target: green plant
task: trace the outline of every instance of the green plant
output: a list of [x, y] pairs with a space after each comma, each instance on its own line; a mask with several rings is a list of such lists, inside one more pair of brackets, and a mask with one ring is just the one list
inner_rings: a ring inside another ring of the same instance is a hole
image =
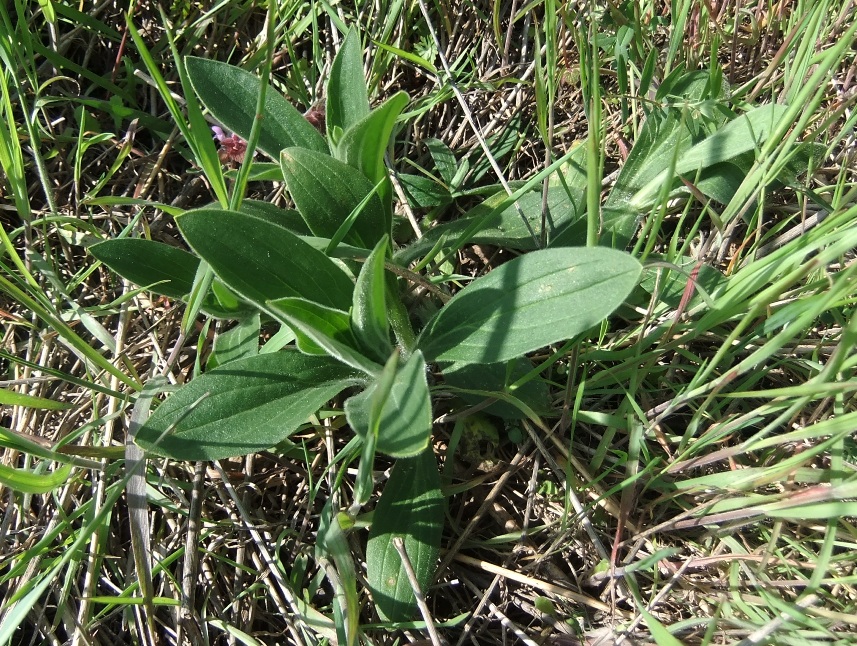
[[[346, 452], [350, 459], [359, 456], [358, 475], [350, 505], [328, 502], [317, 547], [333, 559], [342, 637], [352, 644], [357, 631], [356, 578], [345, 535], [373, 494], [372, 470], [378, 453], [397, 460], [375, 510], [367, 549], [368, 579], [380, 617], [390, 620], [409, 619], [415, 598], [390, 541], [400, 535], [423, 588], [431, 582], [440, 544], [443, 516], [440, 479], [430, 441], [432, 430], [432, 392], [427, 376], [431, 364], [445, 371], [500, 375], [494, 395], [533, 416], [526, 393], [503, 377], [529, 352], [586, 333], [614, 311], [636, 285], [642, 266], [625, 252], [599, 247], [541, 249], [513, 259], [450, 296], [397, 261], [391, 239], [394, 200], [384, 161], [390, 136], [408, 99], [401, 91], [371, 110], [363, 76], [362, 50], [356, 30], [349, 31], [334, 62], [327, 87], [326, 140], [303, 116], [256, 75], [220, 62], [185, 58], [186, 75], [199, 99], [220, 122], [279, 163], [279, 168], [255, 163], [255, 170], [281, 174], [299, 214], [232, 196], [223, 204], [191, 210], [177, 217], [178, 226], [193, 254], [144, 239], [112, 239], [90, 246], [92, 254], [125, 277], [158, 293], [197, 301], [204, 313], [239, 321], [228, 342], [216, 348], [212, 368], [167, 398], [138, 432], [135, 440], [151, 454], [186, 460], [211, 460], [271, 448], [295, 433], [327, 401], [343, 393], [345, 417], [356, 436]], [[488, 218], [506, 211], [515, 200], [526, 198], [532, 187], [567, 160], [558, 161], [512, 196], [486, 202]], [[259, 347], [261, 322], [278, 324], [295, 346], [283, 347], [283, 337]], [[239, 179], [252, 163], [249, 152], [233, 190], [243, 190]], [[427, 288], [420, 298], [408, 293], [414, 283]], [[438, 255], [430, 249], [422, 264]], [[257, 119], [257, 104], [265, 106]]]

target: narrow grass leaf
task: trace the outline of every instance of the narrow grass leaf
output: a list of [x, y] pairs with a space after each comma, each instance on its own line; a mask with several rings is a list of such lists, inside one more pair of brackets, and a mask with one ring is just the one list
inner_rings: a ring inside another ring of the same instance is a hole
[[16, 491], [27, 494], [45, 494], [63, 485], [68, 481], [71, 471], [71, 465], [65, 465], [54, 471], [46, 474], [38, 473], [24, 469], [13, 468], [0, 464], [0, 484]]
[[[53, 312], [44, 305], [39, 298], [35, 298], [4, 277], [0, 274], [0, 290], [34, 313], [48, 325], [56, 331], [64, 342], [79, 355], [118, 379], [120, 381], [135, 390], [139, 390], [140, 386], [134, 379], [115, 366], [75, 332], [72, 328]], [[40, 365], [37, 370], [43, 370]]]
[[652, 615], [643, 608], [640, 608], [640, 612], [644, 619], [648, 627], [655, 642], [659, 646], [683, 646], [682, 642], [672, 635], [665, 626]]
[[20, 406], [45, 410], [64, 410], [72, 407], [72, 404], [16, 392], [5, 388], [0, 388], [0, 405], [16, 406]]
[[[188, 142], [196, 154], [197, 159], [210, 183], [212, 189], [221, 205], [226, 206], [229, 202], [229, 196], [223, 174], [223, 169], [209, 125], [205, 119], [200, 104], [196, 97], [181, 55], [177, 47], [171, 31], [168, 27], [165, 31], [185, 99], [185, 107], [188, 119], [188, 125], [194, 139]], [[170, 22], [163, 8], [159, 7], [162, 23], [167, 26]]]
[[90, 522], [84, 523], [74, 536], [73, 540], [68, 542], [55, 560], [51, 562], [50, 567], [25, 582], [19, 589], [15, 599], [5, 606], [5, 611], [0, 622], [0, 644], [11, 644], [14, 636], [19, 633], [19, 628], [27, 616], [33, 609], [59, 574], [72, 559], [79, 558], [84, 545], [99, 527], [103, 527], [106, 519], [113, 511], [118, 500], [125, 488], [120, 484], [109, 487], [102, 505]]
[[148, 417], [152, 402], [168, 383], [165, 377], [159, 376], [149, 380], [135, 403], [132, 412], [125, 444], [126, 494], [132, 551], [137, 579], [142, 597], [148, 640], [154, 643], [155, 639], [152, 567], [152, 546], [149, 528], [148, 504], [146, 494], [147, 487], [146, 476], [146, 458], [144, 452], [134, 442], [137, 433]]
[[438, 75], [438, 71], [435, 65], [426, 59], [412, 52], [401, 49], [379, 41], [373, 41], [374, 44], [381, 49], [387, 51], [396, 56], [412, 63], [436, 76]]
[[335, 591], [334, 616], [338, 642], [347, 646], [356, 646], [360, 620], [359, 616], [360, 606], [356, 586], [357, 579], [354, 561], [345, 531], [353, 525], [353, 519], [343, 512], [336, 511], [331, 497], [325, 505], [320, 516], [316, 552], [324, 557], [333, 559], [335, 568], [326, 567], [326, 574]]

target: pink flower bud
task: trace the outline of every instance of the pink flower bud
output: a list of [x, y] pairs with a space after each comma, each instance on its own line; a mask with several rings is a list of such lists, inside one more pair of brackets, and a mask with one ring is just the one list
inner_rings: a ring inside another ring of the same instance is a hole
[[217, 154], [222, 163], [233, 162], [242, 163], [246, 153], [247, 146], [246, 142], [235, 134], [227, 136], [219, 126], [213, 126], [212, 130], [214, 134], [214, 138], [221, 144]]

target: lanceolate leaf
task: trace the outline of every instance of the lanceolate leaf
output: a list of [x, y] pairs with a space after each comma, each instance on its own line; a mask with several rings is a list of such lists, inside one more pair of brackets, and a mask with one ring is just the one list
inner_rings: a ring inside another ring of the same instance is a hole
[[297, 298], [285, 298], [269, 302], [270, 311], [298, 334], [299, 346], [303, 350], [300, 334], [306, 336], [310, 342], [309, 352], [316, 354], [316, 346], [322, 349], [328, 354], [351, 366], [372, 376], [381, 370], [381, 366], [362, 355], [357, 349], [357, 343], [351, 330], [348, 312], [322, 306], [305, 299]]
[[[368, 194], [373, 191], [374, 185], [352, 167], [327, 155], [300, 148], [290, 148], [282, 152], [281, 162], [288, 189], [299, 211], [314, 235], [325, 238], [333, 238], [342, 223]], [[357, 217], [344, 242], [371, 249], [389, 231], [380, 198], [374, 194]]]
[[630, 199], [658, 174], [671, 166], [674, 160], [692, 145], [692, 132], [679, 114], [671, 110], [666, 118], [657, 118], [653, 115], [645, 123], [604, 205], [602, 214], [604, 234], [601, 238], [606, 242], [612, 242], [612, 247], [621, 249], [625, 247], [634, 235], [640, 213], [629, 205]]
[[[188, 75], [199, 98], [217, 119], [227, 128], [245, 139], [249, 138], [256, 111], [256, 105], [261, 87], [261, 80], [253, 74], [234, 66], [213, 60], [191, 57], [186, 57], [185, 64]], [[282, 149], [293, 146], [299, 146], [322, 152], [327, 152], [327, 144], [316, 130], [294, 106], [273, 89], [269, 89], [265, 98], [265, 112], [262, 118], [258, 148], [276, 160]]]
[[354, 291], [351, 318], [352, 328], [360, 346], [369, 357], [379, 361], [386, 361], [392, 351], [386, 307], [384, 263], [389, 240], [385, 235], [375, 248], [360, 270]]
[[143, 448], [156, 454], [183, 460], [210, 460], [242, 455], [271, 447], [289, 436], [326, 402], [347, 387], [357, 383], [357, 374], [352, 370], [330, 358], [304, 355], [290, 350], [232, 361], [195, 379], [175, 393], [160, 406], [137, 433], [136, 441]]
[[440, 479], [435, 458], [430, 448], [415, 457], [399, 460], [395, 465], [376, 508], [367, 548], [367, 578], [379, 614], [384, 621], [405, 621], [411, 619], [416, 605], [414, 596], [399, 555], [392, 542], [395, 537], [403, 538], [406, 553], [415, 571], [420, 588], [424, 593], [430, 584], [436, 567], [443, 525], [443, 499], [440, 489]]
[[332, 64], [327, 88], [326, 111], [326, 125], [329, 137], [335, 142], [337, 137], [368, 114], [370, 108], [363, 68], [362, 49], [359, 34], [353, 26], [348, 32]]
[[191, 290], [200, 260], [187, 251], [155, 241], [136, 238], [124, 238], [104, 241], [89, 246], [89, 250], [92, 255], [122, 277], [137, 285], [150, 288], [152, 292], [174, 298], [185, 298]]
[[[536, 246], [529, 229], [540, 233], [542, 226], [542, 190], [525, 192], [517, 201], [517, 209], [514, 204], [499, 212], [494, 212], [497, 205], [507, 198], [506, 192], [496, 193], [469, 211], [464, 217], [438, 225], [428, 230], [424, 236], [396, 254], [396, 260], [401, 263], [408, 263], [427, 253], [440, 241], [444, 251], [475, 223], [481, 224], [467, 242], [482, 244], [492, 244], [520, 250], [532, 250]], [[550, 177], [548, 189], [546, 226], [548, 246], [566, 246], [583, 245], [585, 241], [585, 168], [584, 164], [585, 146], [578, 146], [574, 155], [570, 157], [561, 174]], [[521, 218], [522, 211], [529, 226]]]
[[429, 361], [459, 361], [473, 363], [494, 363], [508, 360], [545, 346], [580, 334], [601, 321], [623, 302], [637, 282], [641, 269], [639, 262], [626, 253], [604, 248], [564, 248], [538, 251], [516, 258], [470, 284], [447, 303], [425, 328], [417, 344]]
[[[360, 121], [349, 128], [344, 134], [334, 149], [337, 158], [362, 172], [373, 186], [388, 176], [384, 161], [384, 156], [397, 118], [410, 100], [405, 92], [398, 92]], [[388, 193], [392, 189], [389, 185], [381, 191]]]
[[226, 210], [205, 208], [187, 212], [178, 218], [179, 228], [190, 246], [209, 263], [221, 280], [242, 296], [264, 308], [267, 301], [290, 296], [303, 297], [329, 307], [346, 310], [350, 307], [353, 285], [347, 275], [326, 256], [283, 227], [244, 213]]
[[[422, 353], [418, 351], [413, 353], [407, 362], [399, 367], [394, 381], [381, 411], [376, 451], [395, 457], [413, 456], [424, 450], [428, 444], [432, 428], [431, 404], [426, 375], [426, 366]], [[377, 385], [373, 384], [364, 392], [350, 398], [345, 406], [348, 421], [354, 431], [365, 438], [369, 430], [372, 401]]]
[[257, 355], [259, 351], [260, 321], [260, 315], [257, 311], [239, 321], [238, 325], [224, 332], [219, 332], [215, 338], [213, 351], [207, 362], [207, 369], [210, 370], [235, 360]]
[[244, 213], [266, 220], [279, 225], [298, 235], [308, 235], [311, 233], [299, 213], [293, 209], [287, 209], [279, 207], [269, 202], [259, 200], [245, 199], [242, 202], [239, 210]]

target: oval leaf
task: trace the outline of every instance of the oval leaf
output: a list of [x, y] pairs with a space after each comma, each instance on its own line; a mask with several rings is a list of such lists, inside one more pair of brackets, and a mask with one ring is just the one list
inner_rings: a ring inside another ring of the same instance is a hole
[[[186, 57], [185, 64], [189, 78], [199, 98], [217, 119], [227, 128], [247, 140], [256, 114], [256, 106], [261, 88], [261, 79], [242, 69], [222, 62], [194, 57]], [[282, 149], [293, 146], [299, 146], [319, 151], [327, 151], [327, 145], [324, 139], [299, 111], [277, 92], [270, 88], [266, 93], [265, 107], [258, 144], [258, 148], [276, 160]]]
[[367, 569], [368, 581], [379, 616], [385, 621], [406, 621], [412, 618], [416, 601], [399, 555], [392, 542], [395, 537], [402, 537], [408, 557], [415, 571], [422, 592], [431, 584], [438, 557], [443, 525], [443, 500], [436, 460], [432, 450], [428, 449], [418, 456], [397, 461], [376, 508], [367, 546]]
[[428, 361], [459, 361], [471, 363], [494, 363], [508, 360], [545, 346], [580, 334], [601, 321], [623, 302], [637, 282], [641, 269], [639, 262], [626, 253], [604, 248], [564, 248], [537, 251], [510, 261], [469, 285], [450, 300], [425, 328], [418, 342]]
[[137, 433], [136, 440], [141, 447], [156, 454], [182, 460], [211, 460], [243, 455], [271, 447], [289, 436], [326, 402], [347, 387], [356, 383], [356, 373], [335, 360], [325, 357], [309, 356], [288, 350], [236, 360], [202, 375], [183, 387], [163, 403]]
[[242, 296], [264, 308], [267, 301], [290, 296], [303, 297], [326, 306], [347, 310], [351, 304], [353, 285], [349, 277], [326, 256], [280, 225], [239, 212], [210, 208], [204, 208], [187, 212], [177, 219], [180, 230], [190, 246], [208, 262], [220, 279]]

